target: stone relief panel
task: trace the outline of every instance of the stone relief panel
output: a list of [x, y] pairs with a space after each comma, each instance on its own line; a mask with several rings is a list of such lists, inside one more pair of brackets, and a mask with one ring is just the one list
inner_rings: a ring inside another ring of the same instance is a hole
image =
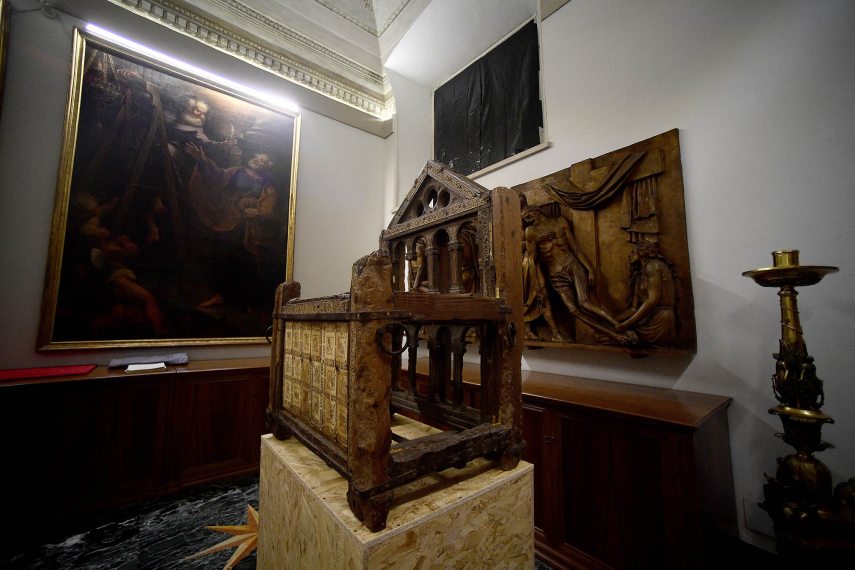
[[529, 347], [562, 347], [619, 350], [641, 355], [653, 352], [696, 351], [696, 339], [678, 131], [676, 129], [514, 187], [521, 195], [524, 304], [526, 341]]

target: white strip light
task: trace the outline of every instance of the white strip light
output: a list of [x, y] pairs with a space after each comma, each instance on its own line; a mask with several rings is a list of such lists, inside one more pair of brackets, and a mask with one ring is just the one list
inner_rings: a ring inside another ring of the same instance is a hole
[[280, 109], [292, 112], [299, 112], [299, 107], [291, 101], [255, 89], [205, 70], [165, 54], [129, 39], [104, 29], [94, 24], [88, 23], [85, 28], [87, 32], [114, 43], [173, 67], [177, 68], [200, 78], [244, 94]]

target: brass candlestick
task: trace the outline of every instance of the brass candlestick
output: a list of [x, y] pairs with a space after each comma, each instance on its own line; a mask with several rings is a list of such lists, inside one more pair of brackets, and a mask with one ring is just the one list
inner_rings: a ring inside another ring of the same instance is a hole
[[855, 523], [852, 516], [853, 497], [852, 492], [854, 480], [840, 485], [832, 494], [832, 479], [829, 469], [812, 454], [833, 446], [821, 440], [822, 425], [835, 421], [819, 410], [824, 403], [823, 382], [817, 377], [813, 358], [808, 354], [799, 319], [796, 287], [815, 285], [826, 275], [839, 271], [835, 266], [799, 266], [798, 250], [773, 251], [774, 266], [744, 272], [743, 276], [749, 277], [763, 287], [779, 287], [781, 315], [781, 335], [778, 352], [774, 354], [776, 369], [772, 378], [774, 394], [779, 404], [768, 411], [780, 418], [784, 427], [783, 440], [796, 449], [795, 453], [777, 460], [778, 465], [775, 478], [766, 475], [767, 482], [764, 486], [764, 502], [759, 505], [772, 517], [780, 551], [790, 553], [820, 548], [845, 549], [855, 548]]

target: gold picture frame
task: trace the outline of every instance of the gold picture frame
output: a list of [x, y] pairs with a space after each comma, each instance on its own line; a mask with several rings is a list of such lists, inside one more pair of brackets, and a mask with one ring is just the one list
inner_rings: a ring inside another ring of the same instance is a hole
[[180, 68], [172, 60], [75, 28], [71, 78], [59, 168], [37, 350], [48, 350], [264, 343], [270, 324], [276, 284], [292, 278], [300, 114], [226, 87], [198, 72]]
[[9, 26], [11, 10], [11, 3], [7, 0], [0, 0], [0, 109], [2, 109], [3, 94], [4, 90], [6, 65], [8, 49]]

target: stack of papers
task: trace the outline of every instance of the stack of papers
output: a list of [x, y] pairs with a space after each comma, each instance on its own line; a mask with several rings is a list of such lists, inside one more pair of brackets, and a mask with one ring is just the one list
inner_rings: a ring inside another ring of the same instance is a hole
[[132, 364], [137, 364], [180, 365], [187, 364], [189, 360], [186, 353], [173, 353], [175, 354], [147, 356], [139, 356], [124, 358], [112, 359], [109, 363], [108, 368], [123, 368]]
[[126, 369], [126, 372], [153, 371], [160, 370], [166, 370], [166, 364], [163, 362], [159, 362], [155, 363], [135, 364], [129, 364]]

